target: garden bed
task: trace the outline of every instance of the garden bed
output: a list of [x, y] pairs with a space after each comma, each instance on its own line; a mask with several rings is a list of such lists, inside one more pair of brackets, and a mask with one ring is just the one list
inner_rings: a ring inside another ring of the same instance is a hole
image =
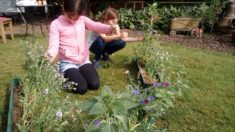
[[202, 39], [199, 39], [195, 37], [184, 35], [168, 36], [170, 35], [161, 35], [160, 37], [160, 41], [165, 42], [173, 42], [178, 44], [187, 46], [188, 47], [205, 49], [217, 51], [225, 53], [234, 54], [235, 54], [235, 43], [232, 43], [232, 36], [230, 35], [217, 35], [213, 34], [215, 35], [203, 35]]
[[139, 71], [139, 77], [144, 86], [147, 86], [152, 85], [155, 81], [156, 83], [156, 79], [149, 77], [147, 73], [147, 70], [146, 70], [144, 65], [140, 63], [137, 63]]
[[20, 80], [18, 79], [13, 79], [12, 84], [11, 92], [9, 102], [8, 120], [7, 129], [8, 132], [17, 131], [17, 125], [16, 125], [19, 120], [21, 116], [22, 110], [20, 104], [20, 97], [22, 89], [22, 87], [20, 85]]

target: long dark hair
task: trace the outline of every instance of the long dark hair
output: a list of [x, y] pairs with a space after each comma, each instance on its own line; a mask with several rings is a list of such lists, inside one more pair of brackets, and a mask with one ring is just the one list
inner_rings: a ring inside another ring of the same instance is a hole
[[65, 0], [63, 4], [64, 13], [65, 12], [74, 13], [76, 15], [80, 15], [78, 16], [82, 15], [82, 14], [84, 10], [84, 0]]

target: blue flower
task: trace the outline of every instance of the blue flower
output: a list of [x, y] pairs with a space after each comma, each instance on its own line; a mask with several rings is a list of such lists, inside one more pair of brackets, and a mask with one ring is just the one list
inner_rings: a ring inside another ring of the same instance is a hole
[[139, 90], [135, 89], [134, 91], [133, 89], [133, 94], [136, 95], [140, 94], [139, 93]]
[[140, 104], [144, 104], [144, 99], [141, 99], [140, 102]]
[[148, 99], [150, 101], [154, 101], [155, 100], [155, 96], [149, 96]]
[[94, 126], [99, 127], [99, 126], [101, 123], [102, 122], [98, 119], [94, 121], [93, 124]]
[[160, 87], [161, 85], [161, 83], [155, 82], [151, 85], [154, 87]]

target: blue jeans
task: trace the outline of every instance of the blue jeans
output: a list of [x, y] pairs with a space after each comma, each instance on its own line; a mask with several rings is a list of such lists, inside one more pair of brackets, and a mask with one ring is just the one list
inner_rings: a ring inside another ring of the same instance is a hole
[[90, 51], [95, 54], [95, 60], [98, 61], [100, 60], [102, 55], [107, 54], [111, 54], [125, 47], [126, 43], [126, 42], [120, 39], [114, 40], [110, 42], [107, 42], [107, 43], [100, 37], [98, 37], [92, 44], [90, 48]]

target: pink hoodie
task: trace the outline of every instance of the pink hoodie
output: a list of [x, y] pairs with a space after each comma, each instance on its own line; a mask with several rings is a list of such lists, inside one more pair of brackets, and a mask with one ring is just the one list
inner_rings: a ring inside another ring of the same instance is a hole
[[110, 33], [112, 29], [110, 25], [106, 25], [99, 22], [95, 22], [90, 19], [89, 18], [84, 16], [80, 16], [78, 20], [72, 22], [66, 17], [62, 15], [52, 22], [50, 26], [49, 39], [49, 45], [47, 50], [47, 54], [52, 58], [55, 58], [59, 51], [59, 55], [60, 61], [64, 61], [76, 64], [82, 64], [87, 60], [89, 59], [89, 49], [87, 41], [85, 37], [85, 29], [86, 29], [101, 33]]

